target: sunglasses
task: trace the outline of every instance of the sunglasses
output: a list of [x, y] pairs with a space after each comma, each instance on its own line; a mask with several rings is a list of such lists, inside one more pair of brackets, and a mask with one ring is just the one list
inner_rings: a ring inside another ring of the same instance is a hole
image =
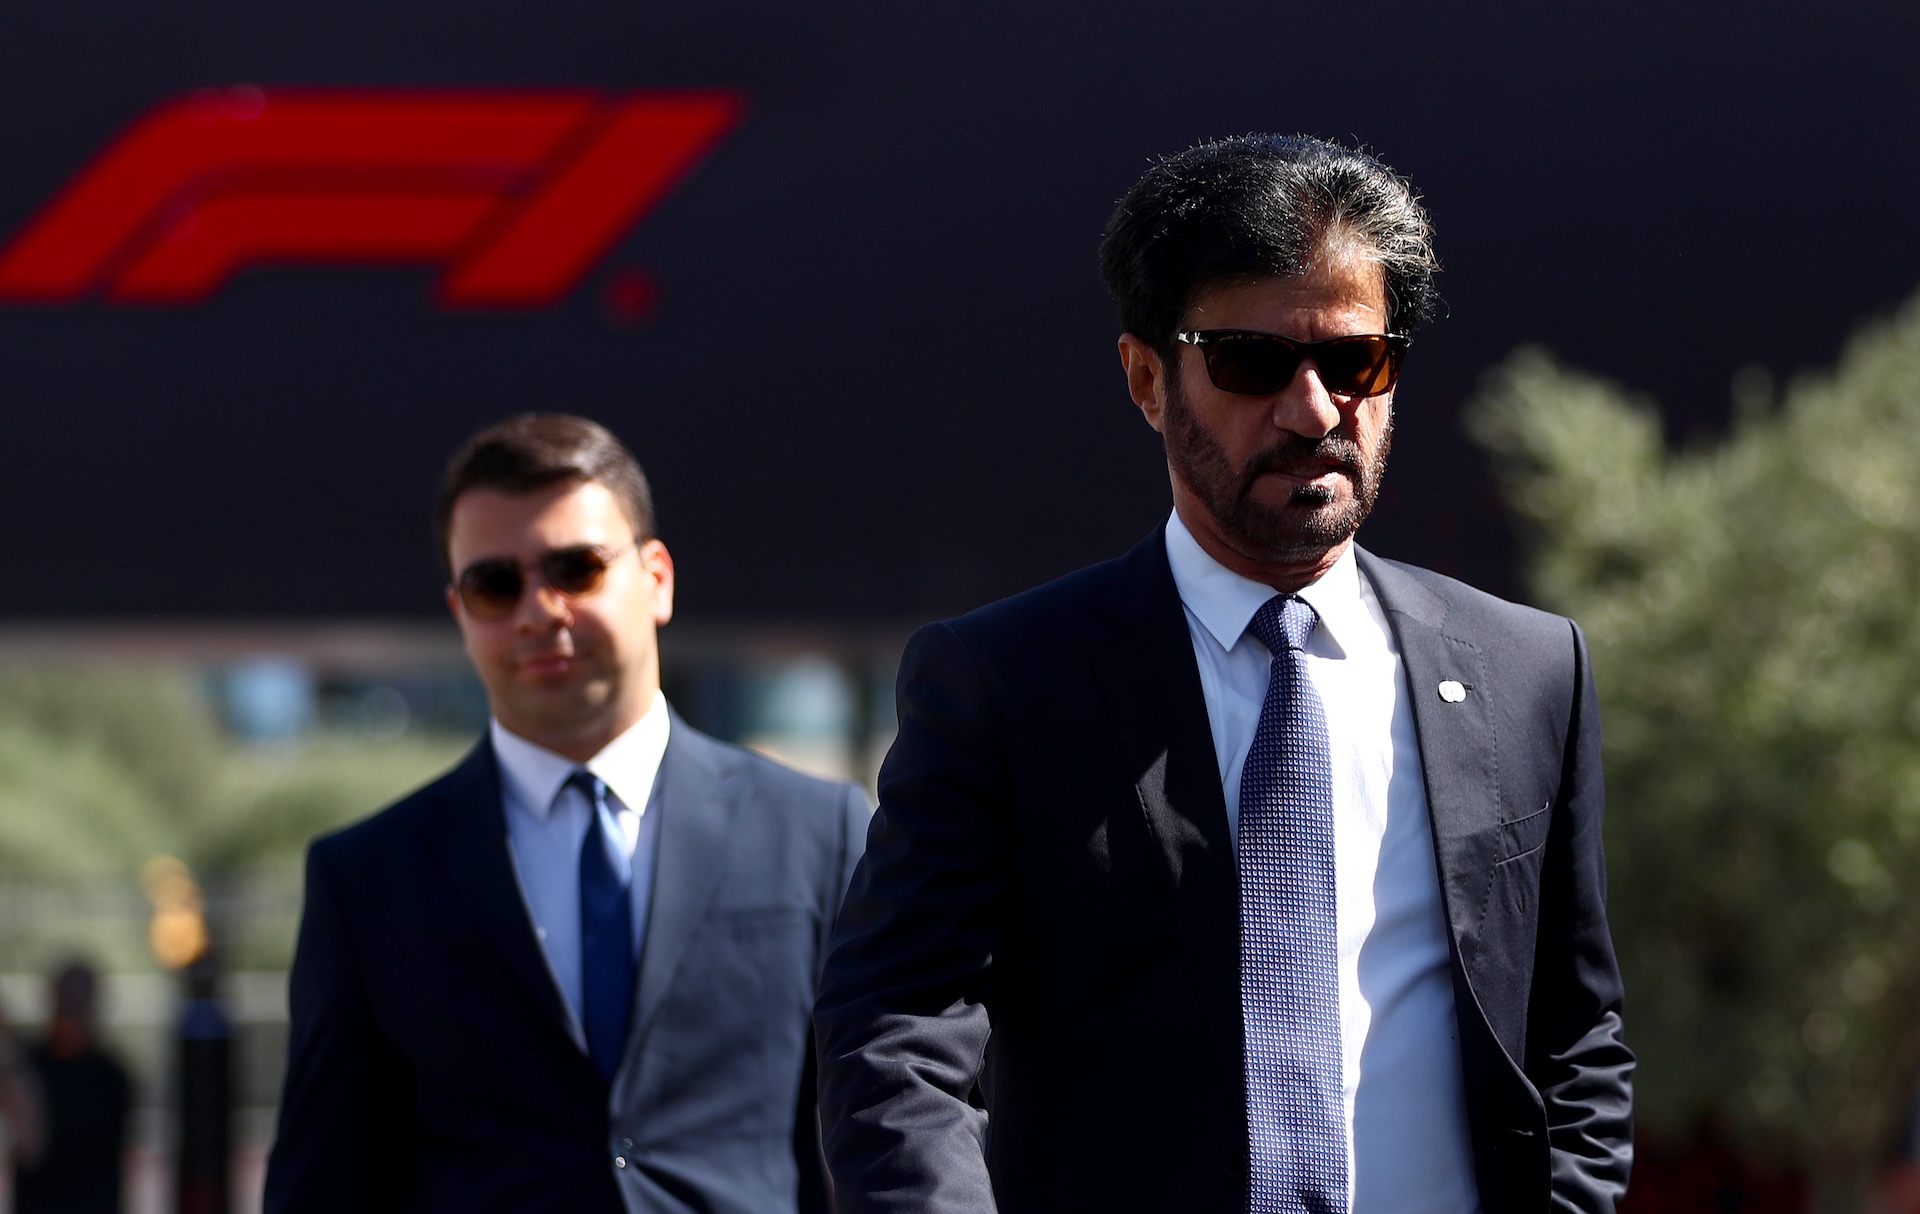
[[1273, 395], [1290, 385], [1302, 362], [1311, 359], [1325, 388], [1332, 394], [1354, 397], [1371, 397], [1392, 389], [1411, 341], [1408, 336], [1376, 334], [1346, 336], [1315, 342], [1302, 342], [1274, 334], [1241, 330], [1178, 331], [1176, 339], [1201, 350], [1210, 382], [1224, 392], [1246, 395]]
[[509, 557], [490, 557], [476, 561], [460, 572], [456, 585], [459, 597], [468, 615], [480, 620], [499, 620], [513, 614], [526, 590], [528, 569], [537, 568], [543, 583], [562, 596], [578, 597], [599, 591], [613, 562], [634, 546], [612, 550], [589, 544], [549, 550], [533, 561], [524, 563]]

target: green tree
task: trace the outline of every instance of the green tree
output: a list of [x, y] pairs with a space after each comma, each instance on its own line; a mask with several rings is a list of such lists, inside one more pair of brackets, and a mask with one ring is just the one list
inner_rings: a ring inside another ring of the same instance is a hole
[[1580, 621], [1591, 643], [1605, 726], [1612, 919], [1628, 986], [1628, 1037], [1641, 1057], [1636, 1102], [1643, 1124], [1673, 1132], [1712, 1116], [1752, 1145], [1799, 1161], [1829, 1203], [1848, 1199], [1901, 1124], [1920, 1068], [1920, 901], [1908, 894], [1920, 886], [1920, 299], [1853, 338], [1833, 370], [1799, 376], [1777, 397], [1761, 372], [1737, 379], [1735, 420], [1722, 442], [1695, 450], [1669, 450], [1653, 403], [1525, 348], [1490, 373], [1468, 412], [1468, 428], [1492, 457], [1527, 550], [1532, 597]]
[[147, 967], [140, 867], [155, 855], [175, 855], [190, 865], [208, 891], [226, 960], [234, 966], [274, 968], [288, 963], [298, 908], [301, 854], [312, 835], [365, 816], [452, 763], [467, 738], [322, 736], [299, 744], [264, 747], [237, 744], [222, 731], [200, 678], [184, 666], [111, 667], [85, 661], [9, 665], [0, 675], [0, 891], [12, 913], [0, 916], [0, 968], [42, 965], [51, 953], [78, 947], [116, 970]]

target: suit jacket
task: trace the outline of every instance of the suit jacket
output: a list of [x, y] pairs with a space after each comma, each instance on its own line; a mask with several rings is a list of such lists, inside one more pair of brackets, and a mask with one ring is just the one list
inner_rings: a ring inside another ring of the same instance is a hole
[[374, 817], [314, 842], [308, 857], [305, 909], [292, 976], [288, 1072], [267, 1182], [266, 1210], [287, 1214], [372, 1211], [781, 1212], [823, 1207], [807, 1020], [826, 938], [863, 839], [869, 809], [859, 789], [812, 779], [696, 732], [675, 717], [659, 775], [656, 873], [627, 1049], [612, 1090], [577, 1042], [563, 998], [541, 952], [512, 868], [495, 754], [484, 739], [454, 771]]
[[[1238, 947], [1238, 878], [1202, 687], [1161, 532], [1121, 558], [916, 634], [899, 677], [900, 734], [881, 771], [879, 808], [830, 952], [816, 1014], [826, 1146], [840, 1211], [1244, 1211], [1247, 1132]], [[1486, 1214], [1613, 1210], [1630, 1166], [1630, 1055], [1621, 1038], [1619, 977], [1605, 919], [1598, 720], [1584, 641], [1572, 623], [1363, 552], [1359, 556], [1400, 648], [1419, 739], [1445, 909], [1476, 1173]], [[1456, 704], [1436, 692], [1448, 678], [1470, 689]]]

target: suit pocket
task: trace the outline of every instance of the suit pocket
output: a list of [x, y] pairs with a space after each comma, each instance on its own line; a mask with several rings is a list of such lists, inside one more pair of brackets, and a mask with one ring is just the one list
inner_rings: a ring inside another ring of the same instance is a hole
[[744, 941], [759, 940], [770, 936], [787, 937], [797, 931], [805, 933], [816, 924], [810, 908], [795, 906], [719, 907], [709, 912], [696, 929], [697, 938]]
[[1496, 864], [1507, 865], [1525, 859], [1544, 847], [1551, 827], [1552, 817], [1552, 801], [1548, 800], [1541, 808], [1524, 817], [1503, 823], [1499, 827], [1501, 839], [1501, 858]]

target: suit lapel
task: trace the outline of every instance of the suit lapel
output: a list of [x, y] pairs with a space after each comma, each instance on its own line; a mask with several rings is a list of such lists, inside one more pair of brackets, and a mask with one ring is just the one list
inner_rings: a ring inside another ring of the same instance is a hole
[[1218, 1052], [1239, 1083], [1242, 1075], [1243, 1038], [1238, 977], [1238, 880], [1209, 720], [1186, 621], [1167, 559], [1163, 533], [1156, 531], [1124, 557], [1112, 592], [1100, 607], [1108, 628], [1093, 644], [1093, 665], [1147, 823], [1166, 873], [1175, 927]]
[[495, 754], [484, 737], [464, 761], [440, 783], [436, 805], [438, 817], [428, 840], [457, 896], [515, 975], [563, 1033], [572, 1039], [571, 1018], [538, 945], [513, 868]]
[[727, 868], [730, 833], [741, 790], [738, 780], [725, 770], [714, 747], [693, 732], [676, 714], [672, 718], [670, 739], [662, 761], [656, 807], [660, 813], [651, 901], [639, 972], [635, 1006], [628, 1044], [628, 1061], [654, 1019], [697, 928], [714, 899]]
[[[1491, 684], [1484, 653], [1479, 647], [1446, 632], [1446, 602], [1399, 567], [1359, 549], [1358, 561], [1379, 599], [1400, 650], [1415, 723], [1446, 914], [1459, 959], [1470, 986], [1476, 985], [1484, 904], [1498, 847], [1498, 824], [1502, 819], [1498, 745], [1493, 709], [1499, 689]], [[1448, 679], [1461, 685], [1465, 697], [1451, 702], [1440, 695], [1440, 684]]]

